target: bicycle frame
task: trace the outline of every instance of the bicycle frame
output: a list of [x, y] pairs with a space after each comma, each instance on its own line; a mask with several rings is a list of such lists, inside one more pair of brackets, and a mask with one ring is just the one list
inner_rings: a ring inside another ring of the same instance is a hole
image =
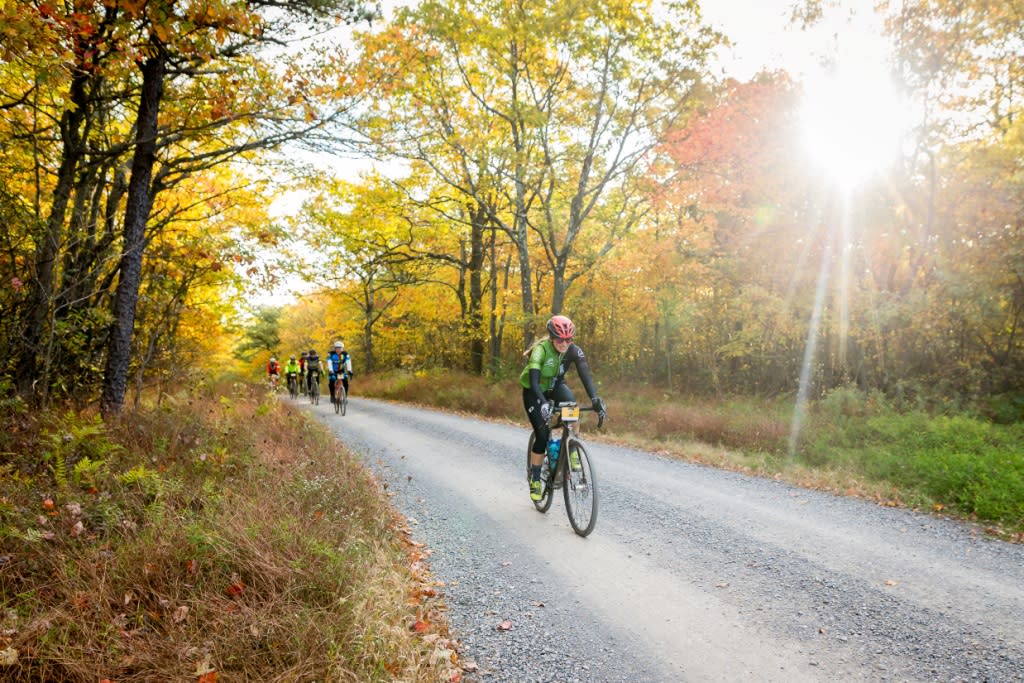
[[[593, 464], [579, 432], [580, 412], [595, 410], [581, 407], [575, 402], [561, 402], [548, 422], [553, 433], [557, 430], [562, 431], [558, 457], [554, 467], [550, 466], [550, 455], [544, 454], [542, 468], [543, 495], [539, 501], [534, 501], [535, 508], [542, 513], [547, 511], [552, 503], [554, 490], [562, 488], [569, 520], [575, 532], [584, 538], [593, 530], [597, 516], [597, 490]], [[528, 478], [535, 435], [531, 433], [527, 455], [527, 474]], [[575, 451], [575, 462], [570, 465], [570, 455]], [[598, 425], [599, 429], [603, 424], [604, 416], [600, 415]]]
[[320, 385], [320, 374], [315, 372], [309, 379], [309, 395], [311, 402], [315, 405], [319, 405]]
[[335, 413], [344, 416], [347, 410], [347, 405], [348, 393], [344, 385], [345, 374], [339, 372], [334, 379], [334, 387], [332, 401], [334, 407]]

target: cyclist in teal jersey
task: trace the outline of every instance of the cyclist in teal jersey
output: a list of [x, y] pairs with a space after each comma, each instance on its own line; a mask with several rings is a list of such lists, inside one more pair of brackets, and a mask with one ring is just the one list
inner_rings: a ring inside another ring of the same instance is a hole
[[565, 373], [570, 364], [574, 365], [592, 404], [593, 409], [603, 416], [606, 410], [596, 391], [589, 367], [582, 349], [573, 342], [576, 327], [568, 317], [556, 314], [547, 323], [548, 337], [537, 342], [523, 354], [530, 358], [520, 377], [524, 406], [535, 433], [534, 445], [530, 461], [530, 491], [532, 500], [540, 500], [542, 496], [540, 473], [550, 433], [549, 420], [556, 403], [576, 400], [565, 382]]

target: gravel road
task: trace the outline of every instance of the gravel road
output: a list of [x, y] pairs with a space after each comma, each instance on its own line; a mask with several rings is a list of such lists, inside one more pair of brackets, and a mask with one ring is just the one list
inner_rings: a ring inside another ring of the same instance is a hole
[[596, 530], [585, 540], [572, 533], [560, 495], [546, 515], [536, 512], [529, 499], [524, 475], [528, 428], [377, 401], [352, 397], [346, 417], [335, 416], [329, 404], [298, 406], [312, 411], [377, 472], [418, 539], [432, 549], [431, 568], [444, 587], [452, 634], [462, 643], [461, 658], [477, 665], [464, 679], [471, 682], [684, 681], [1024, 681], [1024, 547], [976, 536], [967, 526], [915, 512], [879, 506], [590, 441], [601, 502]]

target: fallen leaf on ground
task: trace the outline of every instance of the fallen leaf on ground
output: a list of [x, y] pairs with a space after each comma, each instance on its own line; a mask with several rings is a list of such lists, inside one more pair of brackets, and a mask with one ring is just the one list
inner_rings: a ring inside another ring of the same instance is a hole
[[454, 663], [454, 651], [443, 647], [437, 647], [432, 652], [430, 656], [430, 662], [431, 666], [437, 667], [441, 665], [441, 663]]
[[512, 630], [513, 626], [512, 622], [509, 620], [505, 620], [496, 626], [496, 629], [502, 631], [507, 631]]
[[[213, 683], [217, 678], [217, 672], [210, 664], [209, 656], [205, 656], [202, 660], [198, 662], [194, 673], [198, 678], [198, 683]], [[212, 675], [212, 678], [208, 679], [203, 678], [206, 677]]]

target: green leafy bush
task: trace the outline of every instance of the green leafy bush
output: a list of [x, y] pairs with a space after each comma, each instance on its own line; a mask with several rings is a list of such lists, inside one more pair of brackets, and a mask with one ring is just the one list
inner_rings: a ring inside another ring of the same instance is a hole
[[862, 417], [842, 416], [825, 411], [815, 414], [809, 437], [801, 449], [801, 457], [808, 460], [843, 463], [875, 480], [892, 483], [920, 502], [938, 506], [951, 506], [961, 512], [986, 520], [1015, 524], [1024, 522], [1024, 425], [998, 425], [968, 415], [934, 416], [921, 412], [902, 414], [877, 410], [871, 415]]

